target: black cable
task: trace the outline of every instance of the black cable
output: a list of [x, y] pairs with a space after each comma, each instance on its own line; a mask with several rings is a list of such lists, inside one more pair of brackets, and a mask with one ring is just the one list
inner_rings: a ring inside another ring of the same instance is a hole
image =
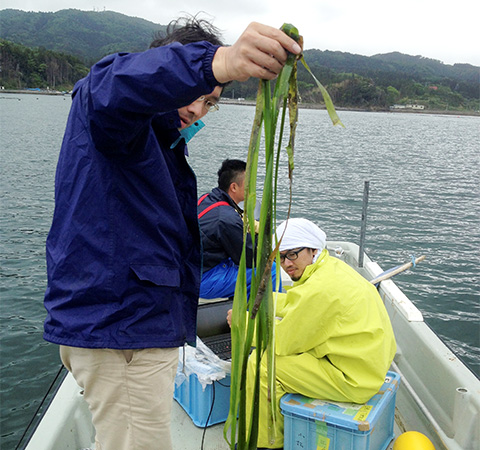
[[208, 417], [205, 424], [202, 436], [201, 446], [201, 450], [205, 449], [204, 448], [204, 441], [206, 430], [208, 426], [209, 421], [213, 411], [215, 400], [215, 381], [213, 381], [212, 386], [212, 394], [213, 392], [212, 399], [212, 403]]
[[[18, 450], [19, 448], [33, 424], [36, 419], [38, 420], [37, 416], [40, 410], [44, 405], [48, 396], [51, 392], [53, 388], [60, 376], [64, 367], [62, 363], [60, 368], [51, 384], [46, 393], [42, 399], [38, 407], [29, 423], [14, 450]], [[57, 391], [60, 386], [59, 384]], [[38, 427], [38, 422], [37, 425]], [[33, 436], [33, 431], [32, 434]]]
[[222, 386], [225, 387], [230, 388], [230, 385], [222, 384], [219, 380], [215, 381]]

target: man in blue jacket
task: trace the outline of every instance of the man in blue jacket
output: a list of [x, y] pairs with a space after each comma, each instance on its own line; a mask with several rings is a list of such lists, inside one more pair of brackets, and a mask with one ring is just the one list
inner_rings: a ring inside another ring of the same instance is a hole
[[199, 120], [209, 111], [216, 110], [223, 84], [233, 80], [243, 81], [251, 77], [274, 79], [286, 61], [287, 51], [298, 54], [302, 49], [278, 29], [255, 23], [251, 23], [233, 46], [222, 46], [215, 28], [202, 21], [190, 19], [168, 27], [167, 36], [145, 52], [133, 54], [121, 53], [106, 57], [92, 67], [88, 76], [77, 83], [72, 94], [72, 104], [56, 171], [54, 216], [47, 242], [48, 285], [45, 296], [46, 317], [44, 339], [60, 345], [61, 359], [82, 388], [91, 411], [96, 432], [96, 449], [106, 450], [171, 448], [170, 417], [179, 346], [196, 341], [196, 314], [201, 273], [200, 239], [196, 207], [197, 195], [195, 177], [186, 160], [186, 143]]
[[[218, 172], [218, 186], [209, 193], [201, 196], [198, 202], [198, 215], [202, 240], [203, 256], [203, 271], [200, 289], [200, 297], [208, 299], [230, 297], [234, 295], [240, 260], [243, 248], [243, 211], [238, 204], [244, 201], [246, 162], [235, 159], [228, 159], [223, 161], [222, 165]], [[249, 295], [250, 289], [253, 255], [253, 247], [251, 237], [247, 233], [246, 248], [247, 280], [247, 295]], [[275, 289], [276, 268], [274, 263], [272, 270], [272, 281]]]
[[[200, 297], [208, 299], [233, 296], [238, 272], [238, 267], [243, 248], [243, 210], [237, 205], [244, 200], [244, 190], [246, 163], [242, 160], [228, 159], [223, 162], [218, 172], [218, 186], [209, 193], [202, 196], [198, 202], [198, 214], [203, 250], [203, 272], [200, 289]], [[246, 254], [247, 267], [251, 267], [253, 255], [251, 235], [247, 234]]]

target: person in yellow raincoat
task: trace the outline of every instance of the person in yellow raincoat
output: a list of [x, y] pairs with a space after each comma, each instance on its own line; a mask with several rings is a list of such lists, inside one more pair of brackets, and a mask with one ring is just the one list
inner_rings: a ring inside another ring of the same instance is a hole
[[[395, 354], [396, 346], [393, 330], [383, 302], [375, 287], [344, 262], [329, 254], [325, 248], [327, 236], [317, 225], [305, 219], [291, 219], [277, 227], [277, 238], [286, 230], [280, 247], [281, 265], [293, 281], [293, 286], [285, 287], [287, 293], [278, 295], [276, 306], [275, 342], [276, 348], [276, 386], [277, 418], [274, 443], [268, 441], [268, 433], [266, 354], [261, 362], [258, 448], [283, 448], [283, 417], [280, 412], [280, 398], [287, 393], [299, 393], [307, 397], [344, 402], [364, 403], [377, 393], [382, 384]], [[247, 387], [247, 411], [251, 410], [254, 374], [256, 369], [255, 356], [253, 352], [248, 362]]]

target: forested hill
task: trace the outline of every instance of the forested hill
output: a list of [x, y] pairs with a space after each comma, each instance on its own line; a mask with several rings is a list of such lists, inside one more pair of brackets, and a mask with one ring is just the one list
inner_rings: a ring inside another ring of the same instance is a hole
[[[478, 110], [480, 95], [480, 68], [469, 64], [460, 64], [448, 65], [437, 60], [419, 56], [413, 56], [394, 52], [386, 54], [380, 54], [369, 57], [336, 51], [305, 50], [305, 58], [313, 72], [321, 77], [322, 82], [330, 86], [334, 96], [341, 87], [344, 95], [336, 98], [344, 103], [349, 95], [344, 89], [349, 85], [351, 93], [350, 99], [355, 103], [355, 89], [358, 93], [363, 92], [362, 96], [370, 105], [375, 102], [380, 106], [384, 100], [390, 105], [395, 102], [406, 103], [421, 103], [442, 109], [449, 104], [454, 107], [461, 105], [462, 99], [474, 102], [470, 105]], [[312, 83], [302, 66], [299, 77], [307, 84]]]
[[88, 67], [105, 55], [121, 51], [135, 52], [146, 50], [157, 32], [164, 32], [166, 27], [139, 18], [131, 17], [111, 11], [82, 11], [74, 9], [61, 10], [57, 12], [27, 12], [11, 9], [0, 10], [0, 38], [24, 45], [28, 47], [41, 47], [58, 52], [69, 53], [83, 60]]
[[336, 51], [307, 50], [305, 53], [308, 57], [309, 65], [325, 66], [337, 72], [353, 72], [368, 76], [375, 76], [381, 73], [396, 73], [420, 79], [435, 77], [441, 77], [455, 79], [460, 81], [473, 82], [479, 82], [480, 68], [469, 64], [461, 64], [447, 65], [440, 61], [417, 55], [417, 57], [396, 52], [385, 54], [379, 54], [369, 57]]
[[[44, 87], [52, 85], [52, 80], [62, 80], [62, 89], [71, 88], [77, 77], [82, 76], [90, 65], [105, 55], [119, 51], [142, 51], [148, 47], [156, 33], [163, 33], [167, 27], [144, 20], [109, 11], [83, 11], [72, 9], [62, 10], [55, 13], [38, 13], [8, 9], [0, 11], [0, 38], [7, 40], [0, 43], [2, 68], [0, 83], [6, 87]], [[368, 57], [344, 52], [307, 49], [304, 57], [315, 74], [327, 88], [337, 106], [378, 110], [387, 109], [394, 104], [419, 104], [429, 109], [480, 110], [480, 68], [467, 64], [448, 65], [436, 60], [421, 56], [411, 56], [395, 52]], [[306, 103], [322, 103], [322, 98], [308, 73], [299, 64], [299, 88], [302, 101]], [[224, 97], [250, 99], [255, 97], [257, 85], [255, 79], [245, 83], [233, 83], [225, 89]], [[56, 70], [59, 60], [61, 64], [64, 76]], [[79, 59], [68, 63], [69, 55]], [[55, 56], [54, 52], [62, 52]]]

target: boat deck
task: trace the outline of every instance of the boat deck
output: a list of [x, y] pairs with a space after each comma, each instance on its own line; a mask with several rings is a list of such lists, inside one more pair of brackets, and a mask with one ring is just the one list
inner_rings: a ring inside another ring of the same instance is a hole
[[[172, 424], [171, 428], [172, 432], [173, 450], [187, 450], [202, 449], [202, 436], [203, 438], [203, 450], [230, 450], [223, 436], [223, 432], [224, 424], [222, 423], [207, 427], [206, 429], [195, 426], [190, 418], [176, 401], [174, 401], [172, 412]], [[181, 436], [181, 439], [177, 438]]]
[[[224, 439], [223, 434], [224, 423], [219, 424], [207, 427], [206, 429], [195, 426], [190, 418], [176, 401], [173, 401], [172, 424], [171, 428], [172, 432], [173, 450], [229, 450], [229, 447]], [[401, 433], [396, 423], [394, 431], [397, 438]], [[393, 440], [389, 445], [386, 450], [392, 450], [393, 446]], [[202, 437], [203, 439], [203, 448], [202, 445]]]

